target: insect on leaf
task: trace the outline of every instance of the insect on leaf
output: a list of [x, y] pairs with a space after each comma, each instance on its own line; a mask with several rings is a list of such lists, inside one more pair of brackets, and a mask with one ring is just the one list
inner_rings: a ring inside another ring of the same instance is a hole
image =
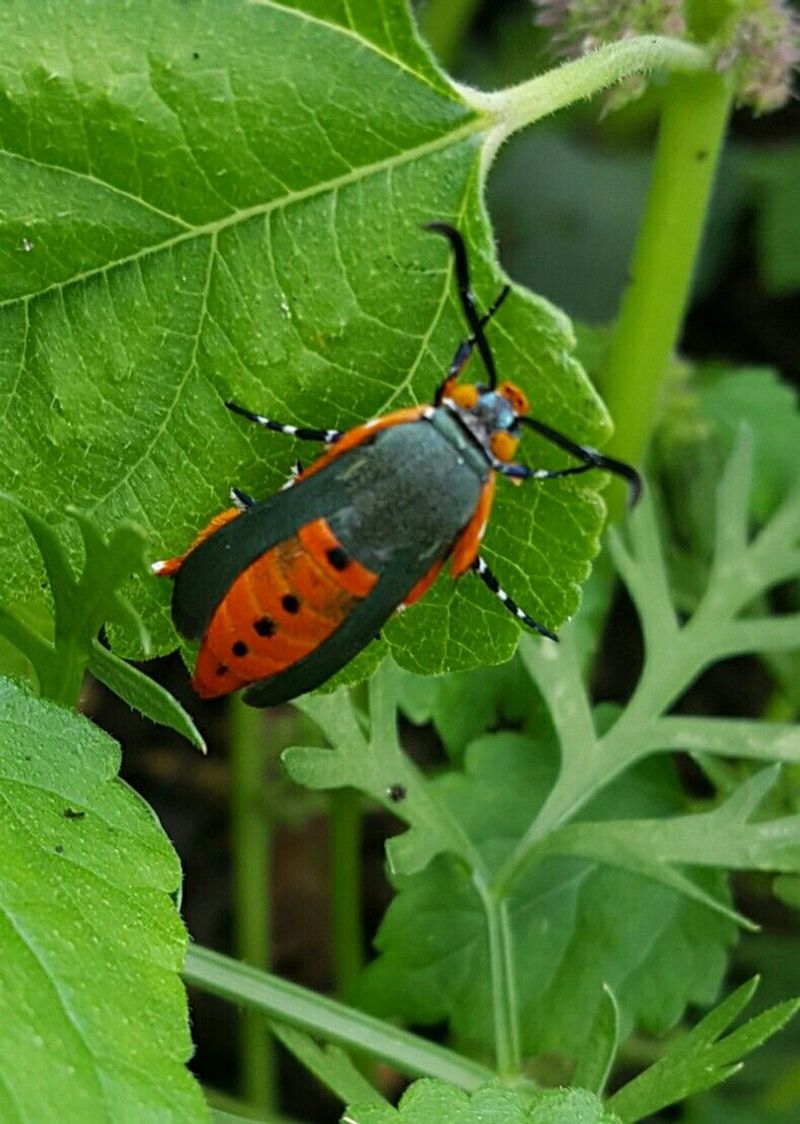
[[[448, 248], [422, 226], [437, 219], [458, 225], [470, 248], [477, 302], [486, 308], [503, 284], [482, 202], [481, 151], [491, 123], [466, 104], [417, 38], [404, 0], [319, 0], [216, 4], [58, 1], [0, 11], [0, 33], [7, 62], [0, 77], [0, 214], [5, 215], [0, 264], [0, 306], [4, 343], [0, 358], [0, 483], [33, 509], [79, 506], [107, 530], [124, 516], [147, 529], [157, 558], [183, 551], [198, 529], [227, 504], [232, 483], [261, 498], [278, 489], [301, 450], [288, 438], [255, 430], [223, 409], [226, 398], [295, 424], [343, 428], [403, 405], [428, 401], [466, 330], [456, 299]], [[485, 550], [501, 581], [536, 618], [555, 628], [573, 612], [597, 542], [602, 510], [596, 494], [600, 473], [585, 477], [502, 488]], [[515, 291], [491, 329], [500, 375], [523, 385], [537, 417], [585, 443], [603, 444], [608, 418], [572, 355], [570, 322], [546, 301]], [[426, 673], [508, 659], [520, 630], [479, 582], [468, 576], [458, 588], [443, 579], [421, 605], [387, 628], [387, 639], [400, 663]], [[166, 586], [137, 576], [127, 592], [141, 610], [158, 652], [174, 646]], [[0, 572], [6, 589], [31, 593], [39, 575], [28, 543], [3, 533]], [[525, 441], [529, 463], [554, 467], [570, 459], [531, 434]], [[122, 623], [110, 635], [124, 654], [142, 654], [136, 635]], [[63, 42], [82, 45], [67, 56]]]

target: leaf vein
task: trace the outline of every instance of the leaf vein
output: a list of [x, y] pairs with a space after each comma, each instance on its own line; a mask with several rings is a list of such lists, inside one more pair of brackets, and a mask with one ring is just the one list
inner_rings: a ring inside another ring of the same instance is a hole
[[144, 198], [122, 188], [117, 185], [101, 179], [89, 172], [83, 171], [63, 165], [42, 160], [6, 149], [0, 149], [0, 156], [42, 169], [61, 173], [79, 180], [88, 182], [146, 209], [155, 215], [172, 223], [179, 224], [185, 228], [187, 232], [192, 232], [191, 224], [177, 216], [162, 210]]
[[0, 309], [16, 304], [19, 300], [31, 297], [41, 297], [72, 284], [80, 283], [119, 267], [129, 264], [196, 238], [219, 233], [251, 218], [268, 215], [273, 212], [352, 184], [443, 150], [472, 136], [482, 125], [481, 119], [474, 118], [455, 129], [417, 147], [353, 169], [339, 176], [290, 192], [283, 196], [239, 210], [220, 219], [189, 229], [117, 259], [75, 274], [71, 277], [25, 294], [19, 294], [0, 302]]
[[104, 496], [99, 497], [89, 510], [91, 515], [124, 485], [129, 481], [143, 461], [147, 459], [164, 432], [175, 410], [189, 378], [197, 364], [197, 355], [202, 331], [208, 312], [208, 302], [214, 263], [217, 257], [217, 233], [212, 232], [209, 249], [208, 261], [203, 290], [201, 294], [197, 328], [194, 334], [191, 353], [183, 373], [177, 383], [172, 400], [165, 411], [160, 424], [154, 431], [138, 456], [127, 466], [125, 471]]
[[[347, 17], [350, 23], [350, 28], [323, 19], [301, 10], [287, 7], [276, 0], [248, 0], [254, 6], [268, 8], [278, 11], [307, 23], [312, 23], [322, 27], [328, 33], [336, 33], [352, 39], [399, 69], [403, 70], [441, 95], [446, 91], [439, 85], [436, 85], [428, 76], [412, 68], [400, 58], [392, 55], [383, 50], [375, 43], [356, 31], [352, 21], [352, 16], [348, 4], [345, 5]], [[459, 100], [457, 93], [453, 88], [452, 93], [453, 100]]]

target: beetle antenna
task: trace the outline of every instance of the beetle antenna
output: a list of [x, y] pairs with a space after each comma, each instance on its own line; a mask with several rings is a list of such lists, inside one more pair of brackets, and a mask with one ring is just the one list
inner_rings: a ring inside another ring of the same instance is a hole
[[636, 469], [626, 463], [604, 455], [590, 447], [581, 445], [536, 419], [524, 415], [517, 417], [516, 422], [532, 429], [545, 439], [576, 457], [583, 462], [583, 468], [559, 470], [547, 475], [565, 475], [573, 472], [596, 468], [613, 473], [626, 481], [629, 488], [629, 506], [633, 507], [638, 501], [643, 489], [642, 478]]
[[449, 241], [453, 254], [458, 291], [465, 317], [487, 372], [489, 390], [495, 390], [497, 383], [497, 374], [493, 356], [483, 329], [485, 321], [492, 315], [504, 298], [505, 292], [492, 308], [491, 313], [483, 317], [479, 314], [470, 284], [467, 252], [464, 241], [459, 231], [447, 223], [437, 221], [426, 224], [426, 229], [441, 235]]

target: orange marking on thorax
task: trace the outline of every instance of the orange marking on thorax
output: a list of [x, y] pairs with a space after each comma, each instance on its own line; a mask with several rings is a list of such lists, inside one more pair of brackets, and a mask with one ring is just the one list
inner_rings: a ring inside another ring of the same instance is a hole
[[469, 383], [463, 384], [456, 384], [456, 380], [452, 379], [447, 382], [443, 392], [443, 396], [451, 399], [458, 406], [464, 410], [472, 410], [476, 407], [479, 397], [479, 392], [477, 386]]
[[499, 430], [491, 434], [490, 441], [490, 447], [492, 452], [497, 459], [507, 463], [512, 461], [516, 452], [520, 440], [510, 432]]
[[199, 695], [208, 698], [224, 695], [247, 684], [275, 675], [313, 651], [335, 631], [355, 606], [374, 587], [377, 577], [353, 559], [349, 559], [324, 519], [319, 518], [260, 556], [236, 578], [212, 619], [202, 643], [192, 684]]

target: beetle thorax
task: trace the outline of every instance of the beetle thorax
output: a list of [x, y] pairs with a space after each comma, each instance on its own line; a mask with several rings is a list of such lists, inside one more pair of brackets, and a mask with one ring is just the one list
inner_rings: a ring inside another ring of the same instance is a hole
[[518, 440], [516, 432], [518, 416], [528, 410], [528, 403], [521, 391], [512, 384], [503, 382], [495, 391], [479, 386], [455, 386], [443, 401], [442, 405], [457, 418], [459, 424], [483, 451], [490, 463], [494, 460], [508, 461], [512, 459]]

